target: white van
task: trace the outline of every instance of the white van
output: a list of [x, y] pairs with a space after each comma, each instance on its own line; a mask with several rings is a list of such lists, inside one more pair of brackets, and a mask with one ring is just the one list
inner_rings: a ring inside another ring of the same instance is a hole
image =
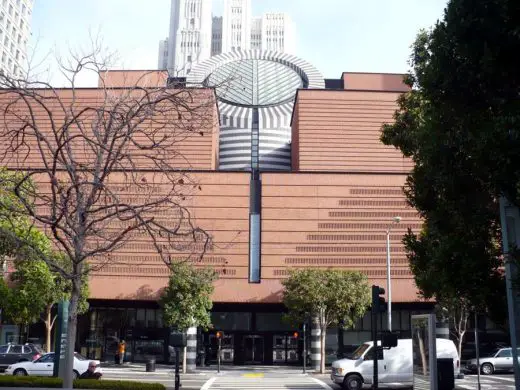
[[[332, 365], [332, 371], [331, 378], [334, 383], [342, 385], [344, 389], [351, 390], [357, 390], [362, 388], [364, 384], [372, 384], [373, 374], [373, 342], [366, 342], [358, 347], [354, 353], [348, 358], [334, 361]], [[397, 347], [383, 350], [383, 359], [378, 361], [378, 372], [379, 384], [388, 387], [411, 387], [413, 384], [412, 339], [399, 339]], [[437, 339], [436, 345], [438, 358], [453, 358], [454, 370], [455, 378], [460, 372], [460, 362], [456, 348], [452, 340], [446, 339]]]

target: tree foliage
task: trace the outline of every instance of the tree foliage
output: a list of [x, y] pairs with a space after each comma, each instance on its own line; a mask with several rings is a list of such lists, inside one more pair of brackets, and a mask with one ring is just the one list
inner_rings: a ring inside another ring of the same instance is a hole
[[328, 327], [340, 324], [346, 328], [352, 327], [358, 319], [362, 318], [370, 304], [371, 297], [367, 277], [362, 272], [322, 269], [293, 269], [288, 278], [282, 281], [284, 287], [283, 296], [283, 301], [288, 310], [289, 317], [295, 322], [300, 323], [308, 319], [313, 319], [320, 328], [322, 341], [321, 366], [321, 371], [324, 372], [325, 366], [325, 341], [326, 331]]
[[186, 331], [189, 327], [198, 326], [207, 329], [211, 327], [210, 311], [213, 305], [211, 298], [214, 289], [213, 282], [218, 278], [214, 270], [195, 268], [192, 264], [186, 263], [180, 263], [172, 266], [171, 273], [169, 279], [168, 285], [163, 292], [160, 301], [163, 311], [163, 320], [166, 326], [170, 326], [182, 331]]
[[502, 318], [505, 289], [503, 285], [498, 198], [503, 195], [518, 206], [520, 175], [517, 160], [520, 153], [520, 102], [518, 95], [520, 84], [520, 69], [514, 54], [520, 46], [520, 15], [518, 2], [514, 0], [485, 0], [476, 2], [467, 0], [450, 0], [443, 17], [430, 32], [421, 31], [414, 45], [411, 60], [411, 73], [405, 80], [412, 89], [398, 100], [399, 108], [395, 115], [395, 123], [383, 127], [381, 139], [386, 145], [393, 145], [414, 161], [414, 167], [407, 179], [405, 191], [409, 204], [418, 210], [425, 223], [423, 231], [416, 235], [410, 231], [405, 238], [405, 244], [417, 285], [425, 297], [434, 297], [441, 301], [458, 297], [464, 299], [471, 308], [486, 310], [496, 319]]
[[[51, 334], [55, 319], [51, 314], [54, 304], [70, 298], [71, 285], [70, 280], [65, 279], [61, 274], [50, 269], [44, 258], [52, 258], [54, 263], [65, 269], [70, 268], [70, 262], [61, 254], [53, 250], [51, 240], [31, 223], [29, 218], [22, 213], [23, 203], [6, 185], [24, 177], [18, 173], [2, 168], [0, 172], [0, 204], [3, 208], [0, 214], [0, 257], [5, 261], [10, 258], [15, 264], [15, 271], [9, 275], [10, 287], [2, 278], [1, 307], [3, 316], [13, 323], [21, 325], [28, 325], [43, 320], [47, 330], [46, 340], [47, 350], [50, 350]], [[79, 305], [79, 314], [88, 311], [88, 282], [84, 276]], [[28, 181], [23, 192], [28, 193], [37, 189], [33, 181]], [[25, 201], [29, 204], [29, 200], [25, 197]]]

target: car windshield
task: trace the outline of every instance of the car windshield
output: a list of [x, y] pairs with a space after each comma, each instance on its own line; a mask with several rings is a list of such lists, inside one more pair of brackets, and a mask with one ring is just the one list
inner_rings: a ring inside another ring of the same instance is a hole
[[360, 359], [368, 348], [370, 348], [370, 345], [366, 344], [363, 344], [359, 346], [348, 358], [352, 360], [356, 360]]
[[78, 353], [73, 354], [75, 355], [76, 359], [81, 360], [79, 361], [83, 361], [90, 360]]

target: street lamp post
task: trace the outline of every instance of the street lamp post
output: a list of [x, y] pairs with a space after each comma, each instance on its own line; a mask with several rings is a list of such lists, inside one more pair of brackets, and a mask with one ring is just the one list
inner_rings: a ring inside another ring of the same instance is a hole
[[394, 223], [400, 223], [401, 219], [400, 215], [393, 218], [393, 219], [386, 232], [387, 260], [387, 302], [388, 300], [387, 308], [388, 312], [387, 316], [388, 326], [388, 330], [391, 331], [392, 329], [392, 306], [391, 308], [392, 302], [391, 277], [391, 268], [390, 245], [390, 235], [391, 229]]

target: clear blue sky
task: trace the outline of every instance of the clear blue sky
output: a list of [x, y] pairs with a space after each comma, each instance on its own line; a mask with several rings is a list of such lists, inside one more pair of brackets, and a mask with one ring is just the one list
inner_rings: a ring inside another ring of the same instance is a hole
[[[328, 78], [339, 77], [343, 71], [356, 71], [398, 73], [407, 71], [410, 47], [419, 29], [431, 27], [442, 15], [447, 0], [253, 0], [253, 15], [271, 11], [286, 12], [291, 15], [298, 31], [297, 54], [313, 64]], [[158, 41], [168, 35], [169, 26], [170, 0], [34, 0], [32, 45], [35, 49], [35, 62], [41, 64], [39, 69], [50, 67], [52, 81], [59, 84], [61, 77], [52, 70], [52, 58], [46, 54], [57, 50], [62, 56], [66, 56], [68, 48], [88, 47], [89, 30], [103, 37], [105, 46], [118, 53], [119, 61], [118, 66], [130, 69], [155, 69], [157, 65]], [[223, 0], [214, 0], [213, 14], [222, 15]], [[84, 86], [95, 84], [95, 78], [86, 74], [81, 81]]]

